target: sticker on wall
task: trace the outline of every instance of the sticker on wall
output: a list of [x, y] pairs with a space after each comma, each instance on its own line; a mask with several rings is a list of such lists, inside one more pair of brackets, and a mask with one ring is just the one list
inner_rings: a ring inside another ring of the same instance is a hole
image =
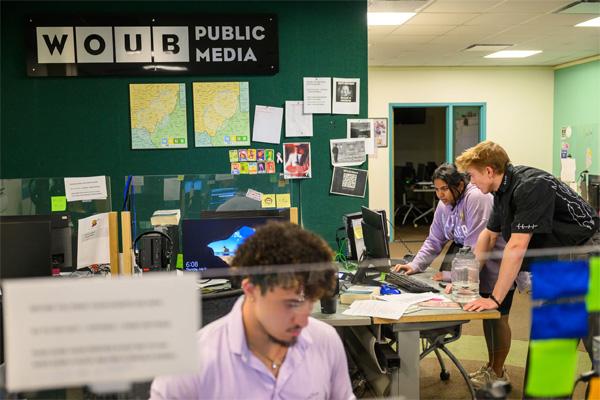
[[585, 160], [586, 169], [590, 169], [591, 165], [592, 167], [592, 162], [593, 156], [592, 149], [588, 147], [587, 149], [586, 147]]
[[561, 156], [560, 154], [561, 159], [563, 159], [567, 158], [568, 155], [569, 145], [568, 143], [564, 143], [564, 141], [561, 145]]
[[572, 133], [572, 128], [569, 126], [565, 127], [562, 127], [561, 130], [561, 139], [563, 140], [571, 137]]

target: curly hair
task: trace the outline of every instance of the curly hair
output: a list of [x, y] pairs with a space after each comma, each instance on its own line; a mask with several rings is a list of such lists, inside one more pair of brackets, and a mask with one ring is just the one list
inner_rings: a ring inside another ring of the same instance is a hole
[[456, 158], [455, 162], [460, 171], [465, 171], [471, 167], [481, 170], [488, 166], [492, 167], [495, 172], [499, 174], [504, 173], [506, 168], [510, 162], [509, 156], [501, 146], [491, 141], [484, 141], [464, 151], [461, 155]]
[[[270, 221], [261, 227], [237, 249], [236, 254], [231, 263], [232, 267], [253, 267], [279, 265], [319, 263], [324, 263], [333, 261], [333, 252], [324, 240], [315, 234], [303, 229], [297, 225], [286, 222]], [[298, 271], [277, 273], [253, 274], [247, 276], [252, 283], [260, 287], [262, 294], [276, 287], [301, 290], [307, 299], [315, 300], [332, 293], [335, 289], [336, 269], [332, 268], [304, 269], [298, 267]]]

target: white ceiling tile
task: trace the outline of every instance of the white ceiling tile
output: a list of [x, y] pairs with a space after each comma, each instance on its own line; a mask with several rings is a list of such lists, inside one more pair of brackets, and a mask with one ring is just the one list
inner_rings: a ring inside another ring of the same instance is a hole
[[418, 14], [407, 22], [406, 25], [460, 25], [478, 16], [480, 14], [472, 13], [433, 13], [423, 12]]
[[437, 0], [427, 7], [426, 6], [425, 11], [430, 12], [452, 13], [463, 12], [467, 13], [472, 12], [478, 13], [486, 11], [505, 0], [449, 0], [443, 1]]
[[449, 35], [467, 35], [476, 37], [480, 38], [489, 36], [496, 33], [504, 27], [500, 27], [488, 25], [463, 25], [455, 28], [446, 33]]
[[457, 26], [445, 25], [402, 25], [392, 32], [391, 36], [402, 35], [439, 35], [444, 34]]
[[536, 14], [526, 14], [504, 13], [492, 13], [488, 14], [482, 14], [477, 17], [472, 19], [465, 23], [465, 25], [480, 25], [503, 26], [517, 25], [523, 23], [536, 17]]
[[435, 35], [404, 35], [398, 34], [400, 35], [390, 35], [380, 40], [379, 42], [388, 44], [389, 43], [404, 44], [402, 43], [411, 44], [415, 44], [413, 43], [419, 44], [426, 43], [430, 41], [436, 37]]
[[528, 25], [560, 26], [566, 26], [573, 27], [577, 24], [588, 20], [595, 17], [597, 15], [583, 14], [542, 14], [528, 22]]
[[494, 12], [519, 12], [548, 13], [553, 12], [575, 1], [572, 0], [555, 0], [533, 1], [516, 0], [511, 2], [510, 0], [499, 4], [489, 11]]
[[398, 26], [369, 26], [368, 29], [368, 35], [374, 34], [385, 35], [392, 33], [394, 30], [398, 28]]

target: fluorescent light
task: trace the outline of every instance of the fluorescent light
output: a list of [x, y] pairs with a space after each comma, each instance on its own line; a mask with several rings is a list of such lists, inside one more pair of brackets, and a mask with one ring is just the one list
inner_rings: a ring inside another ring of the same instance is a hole
[[417, 14], [413, 12], [368, 12], [367, 14], [368, 26], [394, 26], [401, 25]]
[[600, 17], [597, 17], [590, 20], [586, 21], [585, 21], [574, 26], [579, 27], [600, 27]]
[[503, 50], [484, 56], [484, 58], [523, 58], [531, 56], [543, 52], [540, 50]]

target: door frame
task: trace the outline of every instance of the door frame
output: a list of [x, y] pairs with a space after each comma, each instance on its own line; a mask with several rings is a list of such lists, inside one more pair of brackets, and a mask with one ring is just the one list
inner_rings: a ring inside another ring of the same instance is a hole
[[438, 103], [389, 103], [388, 108], [388, 142], [389, 140], [388, 153], [390, 170], [389, 175], [389, 194], [390, 226], [388, 231], [390, 232], [390, 241], [394, 241], [395, 232], [392, 228], [393, 222], [395, 218], [394, 211], [394, 186], [395, 176], [394, 159], [395, 139], [394, 109], [401, 108], [419, 108], [444, 107], [446, 116], [446, 147], [445, 151], [446, 157], [446, 162], [453, 162], [454, 145], [453, 141], [454, 133], [454, 127], [452, 123], [452, 118], [454, 107], [461, 106], [471, 106], [480, 107], [480, 123], [479, 142], [486, 140], [486, 127], [487, 123], [486, 114], [487, 102], [440, 102]]

